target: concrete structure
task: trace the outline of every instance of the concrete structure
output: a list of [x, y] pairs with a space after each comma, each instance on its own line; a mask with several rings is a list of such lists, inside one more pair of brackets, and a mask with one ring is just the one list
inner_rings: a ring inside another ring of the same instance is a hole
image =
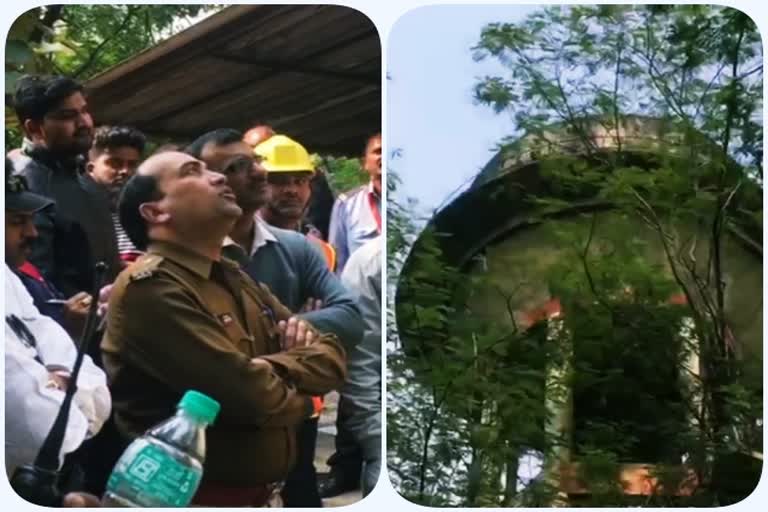
[[[664, 157], [692, 163], [707, 161], [718, 149], [703, 137], [696, 137], [694, 142], [681, 145], [682, 136], [661, 120], [629, 116], [616, 131], [607, 128], [597, 120], [584, 120], [585, 135], [577, 135], [561, 126], [522, 138], [490, 161], [466, 192], [436, 214], [428, 226], [437, 233], [443, 261], [470, 277], [480, 277], [477, 284], [454, 294], [449, 301], [465, 310], [468, 317], [483, 319], [496, 329], [525, 329], [543, 323], [555, 326], [554, 320], [564, 314], [551, 273], [563, 267], [564, 259], [573, 257], [574, 252], [551, 227], [556, 224], [572, 233], [582, 232], [582, 240], [593, 229], [590, 258], [600, 258], [600, 250], [622, 232], [640, 248], [635, 255], [669, 275], [670, 269], [658, 232], [647, 225], [640, 216], [625, 216], [595, 192], [598, 187], [568, 184], [551, 178], [558, 166], [581, 165], [581, 172], [610, 167], [614, 162], [646, 169], [663, 167]], [[726, 285], [725, 307], [738, 355], [750, 363], [749, 371], [762, 372], [762, 226], [753, 219], [737, 217], [723, 237], [723, 263]], [[413, 350], [417, 344], [428, 350], [430, 341], [414, 335], [415, 317], [409, 305], [415, 299], [413, 283], [419, 284], [419, 257], [427, 242], [424, 236], [416, 242], [402, 272], [396, 303], [398, 323], [405, 350]], [[557, 399], [549, 396], [543, 398], [555, 413], [553, 424], [541, 427], [574, 440], [574, 422], [579, 425], [579, 398], [571, 395]], [[586, 492], [575, 474], [571, 446], [564, 446], [549, 469], [549, 475], [564, 493], [572, 495]], [[624, 466], [622, 479], [626, 481], [628, 494], [649, 494], [654, 483], [647, 464], [659, 460], [636, 460]], [[697, 235], [701, 241], [691, 253], [701, 265], [707, 261], [706, 242], [709, 226], [676, 225], [681, 238]], [[761, 211], [762, 192], [755, 183], [744, 183], [743, 206]], [[570, 371], [569, 366], [551, 366], [547, 371], [551, 379]], [[695, 482], [687, 480], [674, 493], [686, 494]], [[699, 360], [693, 355], [687, 364], [698, 374]], [[680, 297], [672, 295], [668, 301], [680, 303]], [[550, 199], [543, 204], [533, 197]], [[574, 268], [582, 264], [574, 258]]]

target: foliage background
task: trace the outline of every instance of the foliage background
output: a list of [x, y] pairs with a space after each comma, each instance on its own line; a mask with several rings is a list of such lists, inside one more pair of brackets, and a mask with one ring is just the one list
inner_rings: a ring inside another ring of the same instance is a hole
[[[627, 359], [648, 365], [638, 371], [654, 380], [654, 370], [672, 365], [675, 374], [685, 375], [685, 360], [698, 350], [704, 371], [702, 379], [682, 379], [676, 389], [682, 396], [657, 408], [637, 408], [636, 420], [651, 419], [667, 454], [677, 454], [669, 464], [657, 464], [658, 477], [670, 489], [683, 478], [677, 469], [683, 459], [695, 470], [700, 484], [688, 499], [663, 494], [629, 498], [617, 484], [616, 471], [629, 452], [643, 449], [641, 426], [628, 428], [602, 413], [581, 431], [579, 446], [584, 475], [593, 493], [575, 505], [720, 505], [740, 501], [754, 489], [762, 464], [762, 371], [735, 357], [729, 337], [723, 248], [730, 231], [748, 225], [762, 232], [762, 45], [755, 24], [739, 10], [707, 6], [576, 6], [543, 8], [520, 23], [492, 23], [484, 28], [473, 51], [478, 59], [498, 59], [509, 72], [478, 79], [474, 100], [515, 118], [518, 130], [502, 140], [504, 157], [526, 152], [554, 155], [542, 171], [558, 193], [527, 198], [541, 217], [589, 193], [612, 204], [619, 216], [608, 222], [593, 212], [576, 223], [549, 222], [550, 235], [563, 253], [557, 264], [541, 268], [527, 264], [524, 275], [506, 281], [508, 288], [446, 264], [439, 241], [449, 235], [428, 229], [419, 234], [418, 251], [407, 253], [423, 224], [411, 199], [398, 197], [396, 173], [389, 169], [388, 237], [389, 271], [400, 300], [391, 292], [388, 322], [388, 442], [391, 481], [403, 496], [422, 505], [504, 506], [564, 504], [568, 498], [559, 493], [552, 469], [571, 445], [556, 408], [545, 407], [542, 391], [562, 403], [573, 386], [592, 387], [610, 401], [610, 390], [631, 390], [634, 383], [616, 366], [603, 367], [594, 360], [624, 360], [616, 347], [646, 341], [646, 353]], [[517, 328], [513, 312], [489, 319], [469, 299], [477, 289], [497, 289], [500, 304], [520, 286], [545, 277], [569, 311], [580, 311], [542, 330]], [[611, 134], [633, 114], [661, 119], [666, 130], [659, 134], [687, 151], [647, 148], [657, 155], [640, 168], [623, 155], [621, 136], [615, 136], [611, 152], [597, 147], [591, 134], [595, 123]], [[663, 261], [639, 257], [647, 250], [625, 219], [639, 219], [656, 235]], [[552, 125], [572, 136], [570, 150], [587, 158], [574, 158], [552, 141]], [[673, 289], [686, 292], [686, 307], [659, 307]], [[593, 357], [572, 360], [575, 341]], [[535, 144], [520, 144], [521, 135], [531, 136]], [[483, 254], [478, 254], [474, 266], [484, 265]], [[632, 393], [641, 405], [642, 388]], [[532, 481], [539, 468], [543, 463], [545, 472]]]
[[[6, 151], [21, 146], [21, 132], [11, 106], [11, 100], [16, 81], [24, 73], [61, 74], [75, 78], [83, 82], [155, 45], [226, 7], [219, 4], [208, 4], [180, 5], [51, 5], [34, 8], [21, 15], [11, 26], [6, 43], [5, 78], [6, 101], [5, 120]], [[359, 159], [351, 158], [326, 158], [321, 161], [329, 172], [331, 186], [336, 193], [356, 187], [368, 179], [361, 169]], [[149, 149], [174, 141], [164, 140], [150, 140]]]
[[15, 20], [9, 31], [6, 43], [5, 78], [6, 102], [6, 150], [20, 146], [20, 134], [17, 122], [9, 103], [17, 79], [25, 73], [40, 74], [62, 74], [84, 81], [149, 48], [221, 9], [223, 5], [195, 5], [54, 5], [37, 7], [25, 12]]

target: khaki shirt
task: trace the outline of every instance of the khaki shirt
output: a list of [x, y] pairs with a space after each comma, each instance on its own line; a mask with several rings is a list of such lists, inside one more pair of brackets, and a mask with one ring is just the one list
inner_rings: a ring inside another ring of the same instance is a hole
[[311, 395], [321, 395], [342, 386], [346, 376], [344, 350], [334, 335], [323, 334], [312, 345], [281, 352], [275, 322], [290, 318], [291, 312], [280, 304], [264, 286], [256, 284], [230, 260], [215, 262], [181, 247], [167, 243], [153, 243], [148, 252], [118, 276], [110, 296], [108, 327], [102, 345], [104, 363], [110, 382], [117, 426], [124, 435], [134, 437], [174, 414], [176, 405], [185, 391], [192, 389], [205, 393], [218, 401], [223, 407], [214, 425], [208, 428], [204, 481], [243, 487], [282, 480], [294, 463], [296, 452], [295, 427], [311, 414]]

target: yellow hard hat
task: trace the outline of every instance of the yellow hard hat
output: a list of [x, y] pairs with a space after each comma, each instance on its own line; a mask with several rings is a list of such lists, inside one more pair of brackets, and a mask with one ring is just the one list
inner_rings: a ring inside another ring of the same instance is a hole
[[306, 150], [302, 145], [286, 136], [282, 135], [275, 135], [254, 147], [254, 153], [262, 158], [261, 165], [269, 172], [315, 172], [315, 168], [310, 156]]

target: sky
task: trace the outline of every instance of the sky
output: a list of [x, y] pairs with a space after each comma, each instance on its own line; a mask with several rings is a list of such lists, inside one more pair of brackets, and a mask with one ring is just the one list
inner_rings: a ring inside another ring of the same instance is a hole
[[389, 164], [401, 177], [403, 184], [397, 195], [417, 198], [422, 212], [429, 212], [441, 205], [448, 197], [477, 174], [492, 156], [497, 143], [514, 129], [514, 121], [505, 113], [495, 114], [490, 107], [473, 103], [472, 90], [479, 77], [504, 73], [504, 68], [494, 60], [474, 62], [471, 48], [478, 43], [482, 28], [489, 22], [513, 22], [521, 20], [540, 6], [450, 6], [445, 5], [418, 8], [403, 15], [393, 26], [388, 39], [387, 68], [390, 79], [387, 85], [387, 150], [400, 149], [403, 155]]

